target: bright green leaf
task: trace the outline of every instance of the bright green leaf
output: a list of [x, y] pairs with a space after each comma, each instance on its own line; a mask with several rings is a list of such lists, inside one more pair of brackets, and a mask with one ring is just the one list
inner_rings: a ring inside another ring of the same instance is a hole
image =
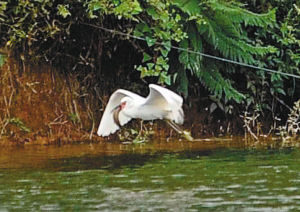
[[153, 46], [156, 42], [156, 39], [148, 37], [146, 37], [146, 41], [149, 47]]
[[147, 63], [148, 70], [149, 69], [153, 69], [153, 68], [155, 64], [153, 63]]
[[168, 57], [167, 56], [169, 52], [167, 49], [160, 49], [161, 52], [164, 57]]
[[143, 55], [143, 61], [141, 62], [146, 62], [152, 59], [152, 57], [148, 54], [144, 52]]
[[71, 15], [71, 14], [68, 9], [69, 7], [69, 5], [62, 5], [60, 4], [57, 6], [58, 10], [58, 14], [60, 15], [64, 18], [66, 18], [66, 17]]

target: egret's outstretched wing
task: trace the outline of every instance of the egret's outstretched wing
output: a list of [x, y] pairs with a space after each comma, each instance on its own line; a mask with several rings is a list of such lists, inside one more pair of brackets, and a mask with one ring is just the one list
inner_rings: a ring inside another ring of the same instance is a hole
[[[114, 122], [113, 115], [114, 109], [119, 105], [122, 98], [126, 96], [127, 96], [134, 99], [138, 99], [139, 101], [144, 100], [144, 98], [136, 94], [126, 90], [122, 89], [119, 89], [113, 93], [110, 98], [104, 112], [102, 117], [100, 123], [97, 133], [100, 136], [107, 136], [115, 132], [119, 129], [119, 126]], [[120, 111], [119, 116], [120, 125], [123, 125], [127, 123], [127, 122], [131, 120], [131, 117], [126, 116], [122, 113]]]
[[[149, 86], [150, 90], [150, 93], [146, 100], [145, 105], [152, 105], [152, 107], [156, 107], [158, 109], [154, 111], [164, 111], [168, 112], [167, 117], [163, 118], [168, 118], [173, 121], [174, 121], [179, 124], [182, 124], [184, 120], [184, 116], [182, 108], [183, 100], [183, 98], [177, 94], [170, 90], [154, 84], [150, 84]], [[162, 118], [164, 117], [160, 117], [158, 118]]]

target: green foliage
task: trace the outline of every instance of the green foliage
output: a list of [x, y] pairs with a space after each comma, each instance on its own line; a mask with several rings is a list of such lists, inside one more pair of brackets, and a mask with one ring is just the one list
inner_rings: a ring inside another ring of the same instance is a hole
[[28, 133], [32, 131], [22, 122], [24, 121], [22, 121], [18, 118], [12, 117], [14, 118], [10, 118], [8, 121], [8, 123], [12, 124], [16, 126], [22, 131]]
[[3, 22], [5, 21], [5, 13], [7, 2], [1, 1], [0, 2], [0, 21]]
[[[175, 3], [184, 15], [189, 17], [184, 29], [187, 33], [187, 38], [180, 41], [180, 47], [196, 51], [227, 58], [236, 61], [251, 64], [255, 64], [258, 62], [256, 58], [261, 57], [276, 50], [271, 46], [263, 47], [250, 40], [248, 35], [244, 28], [246, 26], [252, 26], [264, 28], [271, 27], [275, 24], [275, 10], [272, 10], [268, 13], [262, 15], [253, 13], [243, 8], [241, 4], [230, 2], [211, 0], [205, 1], [189, 0], [187, 1], [175, 1]], [[199, 55], [182, 51], [179, 55], [179, 61], [184, 65], [187, 70], [191, 70], [213, 94], [219, 99], [223, 97], [222, 93], [224, 93], [226, 99], [232, 99], [240, 103], [245, 97], [232, 86], [231, 80], [223, 78], [232, 68], [228, 68], [224, 70], [224, 62], [212, 61], [207, 62], [207, 59]], [[221, 75], [221, 72], [226, 73]]]
[[69, 5], [63, 5], [59, 4], [57, 7], [58, 11], [58, 14], [62, 16], [63, 18], [67, 18], [65, 17], [71, 16], [71, 14], [68, 8], [69, 8]]
[[0, 67], [4, 65], [5, 61], [5, 59], [6, 59], [4, 55], [0, 53]]
[[[278, 46], [279, 51], [277, 51], [275, 55], [271, 55], [268, 59], [268, 63], [271, 66], [278, 67], [278, 71], [291, 73], [293, 74], [300, 75], [300, 69], [299, 71], [300, 63], [300, 50], [299, 52], [300, 46], [300, 15], [299, 8], [294, 4], [292, 8], [288, 12], [280, 25], [276, 29], [276, 33], [272, 34], [271, 36], [274, 41], [274, 45]], [[281, 76], [277, 76], [273, 74], [271, 78], [272, 85], [272, 89], [273, 93], [285, 94], [283, 81]], [[296, 86], [294, 83], [290, 88], [286, 89], [289, 95], [293, 95], [296, 91]]]
[[[178, 51], [178, 61], [183, 65], [184, 69], [180, 69], [173, 71], [172, 76], [169, 75], [169, 66], [166, 66], [170, 49], [170, 44], [175, 41], [184, 49], [190, 49], [194, 51], [206, 53], [223, 57], [240, 62], [252, 64], [258, 64], [257, 59], [277, 50], [271, 46], [263, 47], [250, 40], [248, 35], [244, 28], [246, 26], [252, 26], [264, 28], [273, 27], [275, 23], [275, 9], [265, 14], [257, 14], [242, 8], [242, 5], [237, 3], [212, 0], [201, 1], [195, 0], [188, 0], [182, 1], [177, 0], [173, 1], [168, 1], [170, 7], [163, 7], [163, 11], [155, 5], [151, 5], [146, 7], [147, 14], [152, 18], [152, 23], [151, 21], [139, 23], [135, 28], [135, 35], [145, 37], [149, 48], [151, 47], [153, 60], [150, 60], [151, 54], [144, 54], [143, 64], [136, 67], [141, 73], [141, 77], [154, 76], [158, 77], [160, 83], [170, 84], [174, 78], [183, 92], [187, 95], [189, 80], [184, 71], [191, 71], [191, 74], [198, 79], [218, 98], [232, 99], [239, 103], [245, 97], [233, 87], [226, 69], [224, 70], [224, 63], [220, 63], [215, 61], [208, 61], [200, 55], [183, 51]], [[172, 27], [173, 32], [167, 27], [165, 23], [175, 26], [176, 30]], [[211, 64], [215, 64], [213, 69], [211, 69]], [[163, 35], [168, 32], [168, 36]], [[163, 45], [158, 45], [158, 43], [163, 43]], [[170, 18], [166, 18], [168, 14]]]
[[[202, 3], [201, 7], [199, 6], [198, 13], [202, 15], [193, 17], [192, 21], [190, 21], [186, 28], [193, 28], [188, 35], [188, 39], [192, 41], [195, 33], [199, 33], [200, 35], [198, 39], [202, 40], [202, 42], [206, 42], [214, 49], [218, 50], [223, 56], [236, 61], [255, 64], [254, 56], [262, 56], [270, 52], [276, 51], [273, 47], [263, 47], [256, 45], [255, 46], [249, 42], [249, 38], [242, 27], [245, 25], [251, 25], [257, 27], [272, 27], [275, 22], [275, 10], [273, 10], [268, 13], [263, 15], [255, 14], [233, 4], [232, 2], [228, 3], [221, 1], [210, 0], [205, 4]], [[183, 5], [179, 5], [184, 12], [188, 14], [195, 14], [195, 3], [191, 7], [188, 7]], [[194, 41], [192, 44], [193, 49], [197, 50], [197, 46]], [[192, 1], [197, 2], [197, 0]]]
[[141, 72], [141, 77], [154, 76], [158, 78], [158, 83], [164, 84], [171, 85], [172, 81], [171, 79], [172, 77], [169, 73], [169, 54], [171, 50], [171, 41], [179, 42], [186, 37], [186, 33], [182, 32], [181, 20], [181, 16], [171, 9], [172, 1], [169, 0], [165, 3], [155, 0], [150, 0], [145, 3], [148, 4], [144, 7], [145, 13], [143, 14], [147, 17], [141, 19], [137, 25], [135, 26], [134, 33], [135, 36], [139, 36], [145, 38], [148, 48], [150, 48], [151, 54], [144, 53], [143, 64], [137, 66], [137, 70]]
[[[256, 30], [254, 40], [259, 43], [272, 44], [276, 49], [275, 53], [263, 56], [259, 63], [260, 66], [266, 66], [277, 71], [300, 75], [299, 69], [300, 65], [299, 57], [300, 55], [300, 17], [296, 0], [286, 0], [288, 1], [273, 0], [269, 2], [254, 2], [249, 0], [249, 8], [255, 10], [259, 8], [263, 11], [270, 6], [277, 9], [277, 21], [275, 25], [266, 32], [262, 30]], [[247, 74], [248, 82], [248, 95], [247, 107], [257, 108], [261, 111], [267, 110], [271, 112], [273, 117], [277, 116], [276, 110], [279, 110], [281, 115], [283, 110], [289, 107], [287, 104], [292, 104], [293, 99], [298, 99], [300, 94], [300, 89], [298, 81], [291, 77], [287, 77], [274, 73], [267, 75], [261, 71], [256, 74]]]
[[[194, 86], [192, 82], [200, 82], [206, 89], [219, 105], [234, 102], [261, 106], [273, 95], [295, 95], [300, 88], [294, 80], [285, 90], [284, 78], [277, 74], [267, 75], [263, 72], [257, 72], [238, 66], [207, 58], [191, 51], [213, 55], [239, 62], [272, 68], [279, 71], [299, 74], [300, 56], [299, 27], [299, 6], [292, 0], [285, 2], [278, 0], [273, 0], [268, 4], [249, 0], [249, 4], [257, 4], [254, 9], [236, 1], [212, 0], [98, 0], [58, 0], [14, 1], [10, 0], [6, 2], [0, 0], [0, 46], [8, 47], [21, 52], [26, 58], [43, 59], [54, 64], [58, 64], [68, 70], [77, 71], [82, 78], [86, 79], [86, 70], [90, 70], [100, 79], [107, 77], [101, 71], [101, 61], [112, 59], [112, 53], [123, 46], [125, 42], [129, 43], [141, 57], [132, 62], [140, 73], [140, 78], [155, 80], [160, 84], [175, 85], [187, 96], [189, 89]], [[144, 41], [115, 33], [119, 31], [146, 39]], [[108, 32], [102, 31], [103, 27], [113, 30]], [[258, 8], [265, 8], [258, 13], [254, 13]], [[173, 50], [170, 45], [182, 48]], [[263, 95], [258, 93], [263, 90], [268, 89]], [[280, 17], [280, 22], [276, 21], [276, 15]]]
[[70, 113], [69, 115], [69, 119], [75, 124], [80, 122], [80, 118], [79, 117], [76, 113]]

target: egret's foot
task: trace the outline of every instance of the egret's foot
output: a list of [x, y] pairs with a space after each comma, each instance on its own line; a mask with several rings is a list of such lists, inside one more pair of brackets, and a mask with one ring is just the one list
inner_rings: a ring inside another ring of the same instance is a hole
[[183, 130], [182, 132], [182, 136], [189, 141], [194, 141], [194, 138], [192, 137], [190, 132], [188, 131]]
[[186, 140], [190, 141], [194, 141], [194, 138], [192, 137], [190, 132], [186, 131], [181, 129], [181, 127], [177, 125], [177, 124], [172, 121], [168, 120], [165, 121], [179, 134], [183, 136]]

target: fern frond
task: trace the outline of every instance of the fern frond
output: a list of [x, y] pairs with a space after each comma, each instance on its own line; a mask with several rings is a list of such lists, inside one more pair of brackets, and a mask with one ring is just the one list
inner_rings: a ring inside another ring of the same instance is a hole
[[[273, 47], [264, 47], [257, 45], [250, 41], [244, 26], [252, 26], [264, 28], [275, 25], [275, 9], [265, 14], [257, 14], [243, 8], [243, 5], [234, 1], [212, 0], [175, 0], [175, 4], [186, 16], [191, 17], [185, 28], [188, 38], [179, 43], [181, 47], [187, 48], [202, 52], [209, 52], [215, 55], [219, 55], [232, 60], [249, 64], [258, 64], [257, 58], [275, 51]], [[201, 81], [216, 97], [220, 99], [225, 96], [228, 99], [233, 99], [239, 103], [245, 97], [233, 87], [231, 81], [223, 77], [219, 70], [222, 64], [204, 60], [201, 56], [184, 52], [179, 52], [179, 60], [181, 64]], [[224, 73], [229, 74], [228, 68]]]
[[198, 28], [202, 28], [202, 35], [204, 40], [211, 45], [217, 50], [219, 50], [221, 54], [230, 59], [241, 62], [249, 63], [253, 64], [255, 61], [253, 57], [255, 55], [259, 56], [263, 56], [266, 54], [274, 51], [274, 49], [270, 47], [253, 46], [245, 41], [247, 39], [243, 36], [238, 34], [234, 29], [228, 30], [230, 28], [230, 24], [227, 25], [226, 29], [222, 28], [225, 27], [214, 19], [210, 19], [206, 18], [206, 26], [198, 26]]
[[[215, 44], [217, 45], [214, 47], [218, 50], [226, 57], [233, 60], [246, 63], [253, 64], [255, 63], [253, 56], [263, 56], [273, 51], [273, 47], [268, 47], [254, 46], [242, 40], [238, 40], [227, 37], [223, 34], [219, 33], [221, 34], [217, 34], [217, 35], [219, 42]], [[207, 42], [211, 42], [208, 39]]]
[[200, 1], [198, 0], [174, 0], [173, 4], [179, 8], [185, 13], [186, 13], [191, 16], [194, 15], [195, 15], [199, 14], [200, 10], [201, 10], [199, 4]]
[[[224, 93], [228, 100], [232, 99], [236, 101], [236, 102], [240, 102], [244, 99], [244, 95], [240, 93], [234, 88], [229, 80], [224, 79], [220, 72], [217, 70], [216, 66], [212, 64], [208, 66], [204, 66], [202, 60], [201, 56], [182, 51], [179, 56], [179, 60], [184, 66], [185, 70], [191, 70], [191, 73], [197, 77], [204, 84], [206, 88], [214, 94], [216, 98], [221, 99]], [[180, 47], [187, 48], [192, 44], [188, 42], [188, 39], [180, 43]]]
[[246, 97], [241, 93], [236, 90], [232, 85], [232, 84], [228, 79], [224, 79], [220, 72], [215, 69], [211, 69], [209, 70], [203, 69], [205, 70], [198, 71], [198, 77], [201, 78], [204, 85], [210, 91], [219, 99], [223, 98], [223, 94], [225, 95], [228, 100], [233, 100], [232, 99], [239, 103]]
[[217, 0], [210, 0], [208, 3], [213, 10], [220, 14], [226, 14], [227, 18], [229, 19], [234, 23], [243, 23], [246, 25], [260, 27], [267, 27], [271, 25], [274, 25], [276, 20], [276, 9], [271, 10], [267, 13], [263, 14], [257, 14], [245, 9], [243, 9], [241, 4], [238, 5], [231, 2], [225, 2], [223, 1], [221, 2]]

